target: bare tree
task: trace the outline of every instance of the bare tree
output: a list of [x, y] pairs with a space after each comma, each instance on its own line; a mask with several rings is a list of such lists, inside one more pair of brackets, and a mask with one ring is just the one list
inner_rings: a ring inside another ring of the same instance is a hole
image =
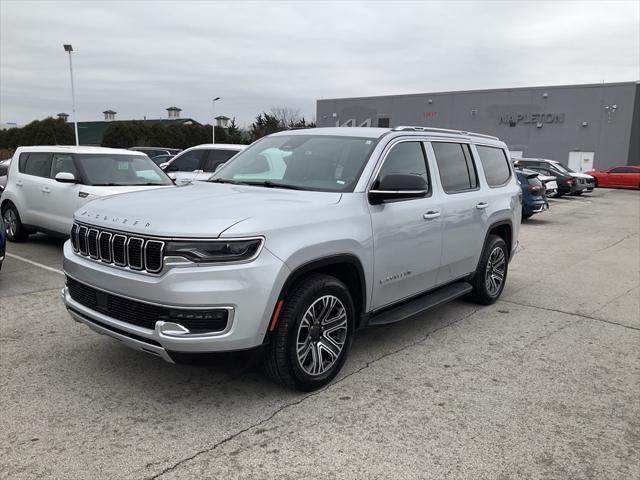
[[291, 108], [279, 106], [272, 106], [270, 110], [271, 115], [276, 118], [281, 125], [285, 128], [287, 128], [291, 125], [296, 124], [301, 120], [300, 114], [300, 110], [298, 109]]

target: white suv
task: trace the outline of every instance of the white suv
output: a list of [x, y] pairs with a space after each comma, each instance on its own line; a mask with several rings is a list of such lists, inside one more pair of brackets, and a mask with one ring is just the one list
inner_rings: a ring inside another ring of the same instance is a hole
[[145, 189], [173, 186], [173, 182], [144, 153], [125, 150], [96, 147], [54, 146], [18, 147], [9, 168], [7, 186], [2, 196], [0, 207], [4, 221], [7, 238], [12, 241], [24, 241], [30, 233], [41, 232], [68, 236], [73, 222], [73, 213], [88, 201], [100, 197]]
[[177, 184], [182, 185], [190, 183], [194, 181], [207, 181], [216, 170], [239, 152], [246, 148], [246, 145], [232, 144], [203, 144], [192, 147], [181, 152], [168, 162], [160, 165], [165, 172], [175, 179]]

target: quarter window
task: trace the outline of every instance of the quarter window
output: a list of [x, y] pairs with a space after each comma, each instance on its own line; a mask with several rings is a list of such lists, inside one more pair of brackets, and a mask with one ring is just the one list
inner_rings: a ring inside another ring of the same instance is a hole
[[390, 174], [409, 174], [421, 176], [428, 185], [429, 179], [425, 153], [421, 142], [402, 142], [394, 146], [387, 155], [378, 175], [378, 179], [374, 187], [375, 189], [382, 178]]
[[478, 185], [477, 172], [471, 154], [470, 148], [468, 144], [464, 144], [444, 142], [433, 142], [432, 146], [434, 150], [443, 188], [446, 193], [456, 193], [476, 189]]
[[488, 185], [491, 187], [496, 187], [505, 184], [511, 176], [508, 159], [503, 150], [499, 148], [484, 146], [476, 146]]
[[51, 168], [51, 153], [30, 153], [27, 158], [24, 167], [24, 173], [27, 174], [42, 177], [49, 177], [50, 172]]

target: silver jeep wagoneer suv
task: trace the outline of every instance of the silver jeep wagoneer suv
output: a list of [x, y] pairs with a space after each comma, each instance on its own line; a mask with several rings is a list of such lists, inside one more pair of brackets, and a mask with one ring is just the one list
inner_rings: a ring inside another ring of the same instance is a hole
[[258, 141], [232, 159], [208, 181], [173, 189], [138, 192], [95, 200], [76, 212], [70, 241], [64, 245], [65, 287], [61, 295], [72, 318], [133, 348], [157, 355], [170, 362], [190, 354], [263, 348], [267, 373], [292, 388], [311, 390], [328, 383], [343, 366], [357, 328], [400, 321], [463, 295], [483, 304], [494, 303], [504, 289], [509, 263], [515, 249], [521, 217], [520, 191], [505, 144], [494, 137], [458, 131], [416, 127], [388, 128], [324, 128], [279, 132]]

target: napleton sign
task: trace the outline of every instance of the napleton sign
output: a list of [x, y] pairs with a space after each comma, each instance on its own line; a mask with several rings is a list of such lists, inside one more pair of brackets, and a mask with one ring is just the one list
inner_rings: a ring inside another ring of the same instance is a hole
[[565, 113], [557, 113], [549, 112], [547, 113], [506, 113], [500, 114], [499, 124], [506, 124], [511, 126], [515, 126], [520, 123], [527, 124], [535, 124], [542, 123], [549, 124], [564, 123]]

